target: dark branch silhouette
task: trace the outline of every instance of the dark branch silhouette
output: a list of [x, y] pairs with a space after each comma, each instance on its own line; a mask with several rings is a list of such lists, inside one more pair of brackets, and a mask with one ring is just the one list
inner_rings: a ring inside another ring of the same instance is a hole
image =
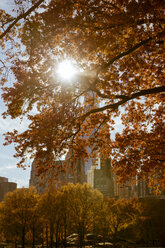
[[18, 22], [19, 21], [24, 18], [25, 18], [33, 11], [38, 7], [39, 7], [39, 6], [43, 1], [44, 3], [44, 0], [40, 0], [29, 9], [24, 13], [19, 15], [18, 17], [14, 19], [14, 20], [6, 29], [0, 36], [0, 39], [2, 39], [6, 34], [10, 32], [10, 31]]
[[80, 118], [84, 120], [87, 117], [92, 114], [96, 113], [101, 112], [108, 109], [115, 110], [120, 106], [129, 101], [137, 98], [138, 97], [139, 97], [152, 94], [156, 94], [165, 92], [165, 86], [159, 86], [161, 87], [157, 87], [150, 89], [142, 90], [131, 95], [132, 96], [127, 96], [121, 95], [122, 100], [116, 103], [107, 105], [99, 108], [93, 109], [87, 112], [87, 113], [80, 117]]

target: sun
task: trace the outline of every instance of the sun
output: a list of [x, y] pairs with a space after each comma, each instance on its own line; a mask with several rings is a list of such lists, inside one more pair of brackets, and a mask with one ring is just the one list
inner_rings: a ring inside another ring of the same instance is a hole
[[71, 60], [65, 60], [61, 62], [60, 62], [57, 67], [57, 71], [56, 71], [59, 78], [63, 81], [68, 81], [66, 82], [73, 80], [76, 75], [77, 71], [75, 66], [72, 62]]

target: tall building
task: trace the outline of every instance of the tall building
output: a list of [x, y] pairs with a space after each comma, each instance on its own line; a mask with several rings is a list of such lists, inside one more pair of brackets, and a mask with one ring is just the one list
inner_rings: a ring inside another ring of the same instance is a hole
[[137, 185], [137, 189], [138, 197], [141, 198], [158, 198], [165, 199], [165, 190], [160, 189], [160, 191], [158, 195], [155, 195], [153, 191], [148, 185], [148, 180], [146, 179], [147, 180], [140, 179]]
[[159, 198], [164, 199], [165, 197], [165, 191], [162, 190], [159, 195], [156, 195], [153, 191], [149, 186], [148, 184], [148, 180], [146, 179], [141, 179], [134, 184], [133, 185], [128, 181], [124, 182], [126, 183], [120, 184], [116, 183], [117, 179], [115, 173], [114, 175], [114, 197], [117, 199], [122, 198], [126, 199], [135, 198]]
[[101, 159], [100, 168], [97, 168], [97, 167], [93, 165], [88, 171], [87, 182], [94, 188], [98, 189], [104, 196], [113, 197], [114, 197], [114, 180], [112, 171], [111, 160], [109, 159]]
[[93, 165], [91, 160], [86, 164], [83, 159], [79, 159], [72, 164], [70, 163], [70, 159], [71, 155], [68, 153], [65, 160], [56, 161], [55, 164], [60, 168], [67, 168], [62, 172], [57, 172], [56, 169], [50, 169], [46, 174], [44, 178], [41, 178], [37, 173], [35, 161], [33, 161], [31, 170], [31, 174], [29, 184], [31, 186], [35, 186], [38, 193], [43, 193], [49, 185], [49, 179], [56, 174], [58, 174], [50, 182], [54, 184], [54, 186], [58, 189], [67, 184], [68, 183], [82, 183], [86, 182], [92, 186], [92, 187], [97, 189], [105, 196], [118, 199], [122, 198], [126, 199], [135, 198], [139, 198], [154, 197], [165, 198], [165, 192], [162, 191], [161, 196], [155, 196], [154, 194], [148, 186], [147, 181], [141, 180], [132, 185], [129, 181], [122, 184], [117, 183], [117, 178], [116, 174], [112, 170], [113, 168], [111, 163], [111, 159], [106, 159], [100, 158], [100, 163]]
[[117, 183], [117, 178], [115, 174], [114, 175], [114, 196], [116, 199], [123, 198], [125, 199], [136, 198], [138, 197], [137, 185], [136, 184], [132, 185], [131, 185], [129, 181], [124, 182], [126, 183], [120, 184], [122, 183]]
[[[66, 160], [60, 160], [55, 162], [56, 166], [60, 168], [65, 168], [65, 171], [57, 171], [56, 168], [49, 169], [46, 174], [43, 178], [37, 174], [37, 172], [35, 160], [33, 161], [31, 169], [31, 173], [30, 177], [29, 186], [35, 186], [36, 189], [38, 193], [43, 193], [46, 189], [48, 187], [49, 183], [53, 184], [56, 188], [60, 188], [68, 183], [82, 183], [86, 182], [85, 168], [85, 164], [83, 159], [79, 159], [74, 162], [72, 166], [70, 162], [70, 158], [69, 153], [66, 158]], [[56, 176], [53, 175], [57, 174], [56, 175]]]
[[4, 177], [0, 177], [0, 201], [3, 201], [6, 194], [6, 193], [11, 192], [15, 190], [16, 190], [17, 186], [17, 184], [12, 182], [8, 182], [8, 178]]
[[134, 184], [130, 184], [132, 183], [129, 181], [124, 182], [126, 183], [120, 184], [122, 183], [117, 183], [117, 178], [116, 174], [112, 171], [112, 167], [111, 160], [109, 159], [101, 159], [100, 168], [98, 168], [94, 165], [88, 170], [88, 174], [87, 181], [92, 187], [97, 189], [105, 196], [106, 196], [117, 199], [124, 198], [124, 199], [139, 198], [165, 198], [165, 191], [162, 191], [160, 195], [155, 195], [153, 191], [149, 188], [147, 181], [148, 180], [143, 180], [141, 179]]

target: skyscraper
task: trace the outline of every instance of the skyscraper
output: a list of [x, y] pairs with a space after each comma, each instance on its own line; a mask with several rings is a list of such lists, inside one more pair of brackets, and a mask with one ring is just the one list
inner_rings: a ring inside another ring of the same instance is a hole
[[101, 168], [95, 168], [97, 167], [93, 165], [88, 171], [87, 183], [88, 182], [94, 188], [98, 189], [104, 196], [113, 197], [114, 197], [114, 179], [112, 171], [111, 160], [112, 159], [105, 159], [101, 158], [100, 167]]

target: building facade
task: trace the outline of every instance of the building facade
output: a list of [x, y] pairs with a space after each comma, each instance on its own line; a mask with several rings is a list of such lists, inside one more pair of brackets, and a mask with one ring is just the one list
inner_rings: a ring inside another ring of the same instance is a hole
[[92, 167], [88, 170], [87, 183], [89, 184], [94, 188], [98, 189], [104, 196], [110, 197], [114, 197], [114, 180], [112, 171], [111, 160], [109, 159], [101, 159], [100, 164], [100, 168], [98, 168], [95, 166], [90, 166]]
[[4, 177], [0, 177], [0, 201], [3, 201], [6, 194], [6, 193], [11, 192], [17, 189], [17, 184], [12, 182], [8, 182], [8, 178]]
[[[70, 157], [69, 152], [65, 160], [56, 161], [55, 163], [59, 169], [65, 167], [65, 171], [60, 172], [60, 171], [57, 172], [55, 168], [48, 171], [43, 178], [37, 174], [36, 166], [35, 161], [33, 161], [31, 170], [31, 174], [29, 184], [29, 186], [35, 186], [38, 193], [43, 193], [49, 185], [49, 183], [53, 184], [58, 190], [60, 188], [68, 183], [82, 183], [86, 182], [91, 185], [94, 189], [98, 189], [103, 195], [108, 197], [117, 199], [124, 198], [124, 199], [139, 198], [154, 197], [165, 198], [165, 191], [159, 196], [155, 196], [154, 194], [148, 186], [147, 181], [141, 179], [134, 184], [133, 185], [128, 181], [122, 184], [117, 183], [117, 177], [113, 171], [112, 162], [111, 164], [111, 159], [106, 159], [100, 158], [100, 162], [99, 165], [93, 165], [91, 159], [88, 165], [88, 171], [85, 163], [83, 159], [79, 159], [72, 164], [70, 162]], [[53, 175], [56, 174], [56, 176]]]
[[[38, 175], [35, 160], [34, 160], [32, 164], [30, 177], [29, 186], [34, 186], [36, 189], [38, 193], [43, 193], [49, 186], [49, 184], [53, 185], [58, 189], [67, 184], [68, 183], [74, 183], [74, 184], [78, 183], [82, 183], [86, 182], [85, 168], [85, 164], [83, 159], [80, 159], [76, 160], [72, 165], [70, 162], [69, 154], [65, 160], [60, 160], [55, 162], [55, 167], [51, 169], [50, 168], [44, 176], [45, 177]], [[65, 170], [59, 170], [55, 168], [65, 168]]]

